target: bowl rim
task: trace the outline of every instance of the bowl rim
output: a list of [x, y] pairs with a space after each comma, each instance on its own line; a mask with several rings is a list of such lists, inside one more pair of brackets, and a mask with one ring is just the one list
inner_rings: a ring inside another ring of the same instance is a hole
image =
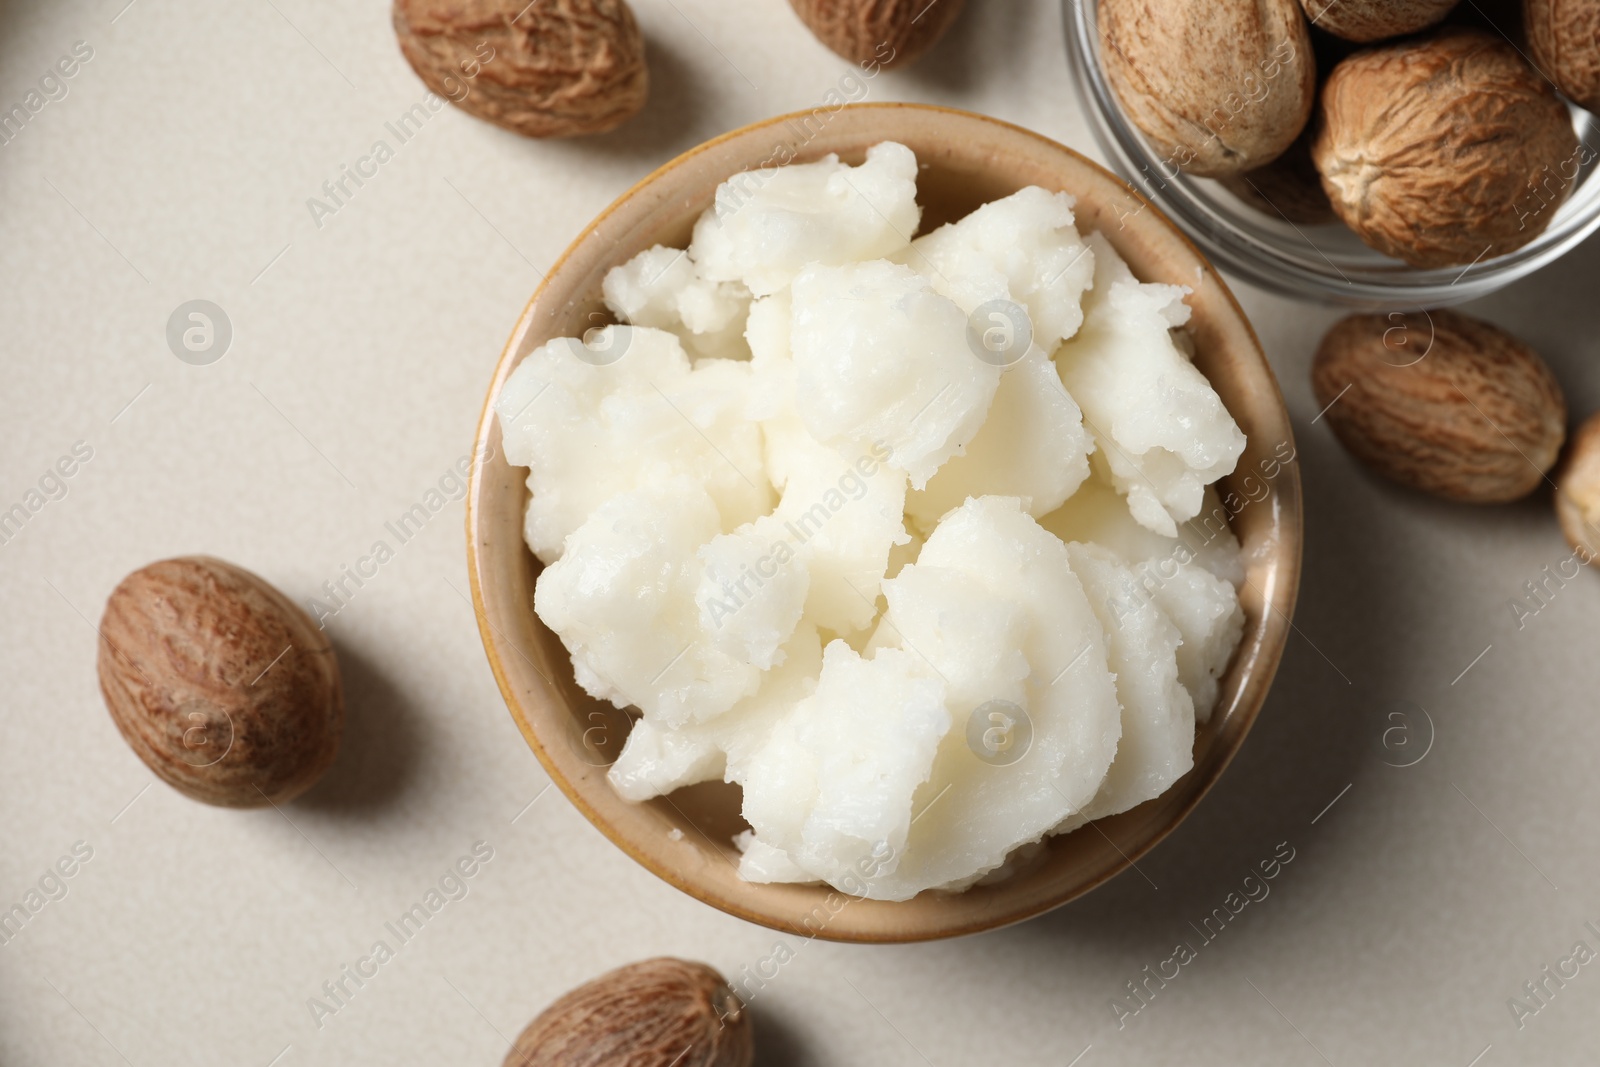
[[[468, 576], [472, 607], [487, 658], [505, 704], [523, 736], [551, 780], [586, 819], [627, 856], [664, 881], [697, 900], [736, 917], [783, 933], [847, 943], [887, 944], [929, 941], [970, 935], [1020, 923], [1064, 905], [1124, 873], [1186, 820], [1231, 763], [1257, 719], [1285, 652], [1298, 593], [1304, 552], [1303, 499], [1297, 446], [1271, 494], [1275, 511], [1286, 502], [1291, 510], [1278, 524], [1293, 535], [1279, 544], [1276, 573], [1283, 579], [1262, 594], [1265, 633], [1252, 669], [1258, 680], [1253, 698], [1227, 714], [1240, 718], [1236, 740], [1210, 761], [1205, 773], [1191, 779], [1184, 802], [1156, 832], [1126, 848], [1113, 844], [1121, 858], [1096, 876], [1044, 901], [1002, 915], [928, 929], [842, 932], [830, 925], [816, 931], [727, 895], [711, 892], [678, 867], [656, 861], [590, 803], [582, 788], [562, 771], [533, 726], [505, 666], [486, 602], [478, 540], [486, 465], [475, 461], [468, 484], [465, 518]], [[1294, 448], [1293, 431], [1277, 378], [1250, 319], [1207, 255], [1163, 210], [1123, 178], [1069, 146], [1019, 125], [973, 111], [930, 104], [885, 101], [846, 103], [835, 112], [910, 110], [972, 120], [1019, 134], [1096, 172], [1154, 217], [1215, 278], [1218, 292], [1255, 352], [1265, 384], [1270, 385], [1287, 443]], [[494, 434], [494, 400], [514, 364], [541, 298], [570, 258], [618, 211], [661, 178], [731, 140], [814, 114], [809, 109], [784, 113], [730, 130], [691, 148], [654, 169], [613, 200], [563, 250], [530, 296], [497, 360], [474, 435], [474, 457], [484, 457]], [[1241, 642], [1229, 672], [1247, 647]], [[1106, 825], [1123, 815], [1097, 821]]]

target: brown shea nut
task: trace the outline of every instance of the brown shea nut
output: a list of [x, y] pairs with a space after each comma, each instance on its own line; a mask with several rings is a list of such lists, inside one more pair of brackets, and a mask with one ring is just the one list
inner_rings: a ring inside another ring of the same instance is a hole
[[1589, 111], [1600, 114], [1600, 4], [1593, 0], [1524, 0], [1524, 22], [1534, 63], [1568, 97]]
[[1364, 43], [1410, 34], [1440, 22], [1455, 6], [1458, 0], [1300, 0], [1306, 14], [1314, 26], [1344, 39]]
[[1099, 54], [1107, 77], [1130, 121], [1143, 132], [1171, 169], [1209, 177], [1225, 177], [1261, 167], [1285, 151], [1306, 126], [1315, 96], [1315, 66], [1309, 32], [1297, 0], [1102, 0], [1098, 9]]
[[1321, 125], [1311, 151], [1336, 213], [1369, 246], [1418, 268], [1461, 266], [1516, 250], [1545, 230], [1567, 188], [1553, 179], [1577, 157], [1578, 143], [1567, 108], [1548, 83], [1504, 40], [1476, 30], [1446, 30], [1432, 37], [1359, 52], [1337, 65], [1321, 94]]
[[1600, 553], [1600, 414], [1591, 416], [1580, 425], [1570, 439], [1566, 458], [1556, 479], [1555, 508], [1560, 525], [1567, 540], [1584, 558], [1585, 563]]
[[611, 971], [569, 992], [548, 1007], [522, 1031], [504, 1061], [504, 1067], [747, 1067], [753, 1060], [752, 1025], [747, 1011], [719, 973], [704, 964], [662, 957], [636, 963]]
[[1449, 499], [1475, 503], [1517, 500], [1537, 487], [1557, 458], [1565, 435], [1566, 408], [1559, 384], [1533, 349], [1492, 325], [1447, 309], [1428, 312], [1352, 315], [1335, 324], [1324, 337], [1312, 363], [1312, 389], [1333, 432], [1348, 451], [1373, 471], [1403, 485]]
[[430, 89], [472, 115], [535, 139], [601, 133], [617, 127], [642, 109], [648, 95], [648, 76], [642, 35], [626, 0], [394, 0], [392, 21], [404, 56]]
[[225, 807], [252, 807], [289, 801], [311, 787], [334, 761], [343, 731], [344, 711], [339, 668], [330, 642], [303, 611], [257, 575], [219, 559], [197, 556], [159, 561], [128, 574], [110, 595], [101, 621], [98, 672], [102, 693], [114, 722], [135, 753], [165, 782], [196, 800]]
[[820, 41], [839, 56], [865, 67], [875, 64], [884, 69], [908, 65], [916, 60], [939, 40], [962, 11], [965, 0], [790, 0], [791, 6], [799, 17]]

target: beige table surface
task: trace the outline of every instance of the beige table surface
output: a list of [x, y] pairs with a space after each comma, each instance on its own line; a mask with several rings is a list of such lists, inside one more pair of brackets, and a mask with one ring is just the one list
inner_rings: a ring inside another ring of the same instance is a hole
[[[94, 618], [123, 574], [158, 557], [207, 551], [247, 565], [302, 600], [363, 553], [467, 451], [489, 373], [518, 312], [544, 271], [587, 220], [649, 169], [708, 137], [767, 115], [817, 104], [847, 66], [810, 38], [782, 0], [636, 0], [656, 87], [647, 111], [619, 134], [588, 142], [533, 144], [447, 108], [319, 229], [305, 203], [425, 92], [398, 54], [382, 0], [15, 0], [0, 5], [0, 103], [9, 108], [81, 40], [94, 55], [0, 155], [0, 510], [17, 502], [79, 441], [93, 456], [1, 551], [0, 908], [21, 902], [63, 855], [93, 853], [0, 952], [0, 1065], [499, 1064], [508, 1038], [558, 993], [612, 966], [659, 953], [705, 959], [732, 975], [770, 955], [779, 936], [703, 907], [632, 864], [552, 789], [501, 705], [467, 604], [461, 503], [450, 503], [328, 624], [344, 667], [351, 717], [341, 760], [317, 790], [280, 812], [210, 810], [157, 783], [112, 728], [96, 687]], [[1213, 795], [1140, 867], [1071, 906], [1020, 927], [953, 942], [890, 948], [807, 943], [755, 1000], [762, 1064], [1571, 1064], [1600, 1058], [1600, 963], [1583, 968], [1519, 1026], [1507, 1002], [1581, 941], [1600, 951], [1600, 847], [1596, 847], [1600, 578], [1579, 574], [1519, 627], [1509, 601], [1568, 554], [1544, 498], [1485, 511], [1426, 501], [1372, 482], [1316, 423], [1306, 363], [1332, 312], [1241, 289], [1295, 414], [1307, 493], [1307, 561], [1295, 636], [1258, 727]], [[999, 115], [1097, 156], [1070, 80], [1053, 0], [975, 0], [949, 39], [914, 70], [873, 81], [870, 98], [940, 102]], [[1600, 406], [1600, 241], [1474, 309], [1523, 334], [1551, 360], [1578, 415]], [[307, 1005], [480, 840], [493, 857], [427, 927], [318, 1028]], [[209, 367], [180, 363], [164, 342], [167, 316], [196, 297], [217, 302], [233, 324], [231, 350]], [[1295, 858], [1214, 942], [1201, 944], [1196, 925], [1284, 842]], [[1121, 1027], [1111, 1002], [1187, 937], [1197, 957]], [[1428, 728], [1413, 709], [1415, 745], [1381, 744], [1389, 709], [1426, 708], [1434, 743], [1414, 767]]]

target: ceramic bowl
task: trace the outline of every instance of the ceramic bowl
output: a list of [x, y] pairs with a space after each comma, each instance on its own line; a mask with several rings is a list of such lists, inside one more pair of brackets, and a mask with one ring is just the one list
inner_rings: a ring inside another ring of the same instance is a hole
[[[903, 942], [961, 935], [1017, 922], [1063, 904], [1123, 872], [1179, 824], [1228, 765], [1259, 712], [1289, 635], [1302, 552], [1300, 483], [1290, 425], [1277, 383], [1246, 317], [1217, 272], [1169, 220], [1122, 181], [1070, 149], [1013, 125], [970, 113], [920, 105], [864, 104], [779, 117], [729, 133], [678, 157], [641, 181], [602, 213], [560, 258], [521, 315], [496, 369], [476, 437], [485, 456], [471, 481], [466, 515], [472, 597], [487, 656], [513, 718], [555, 784], [614, 844], [665, 881], [724, 912], [779, 930], [849, 942]], [[1193, 770], [1159, 798], [1046, 843], [1025, 867], [1009, 879], [956, 894], [926, 892], [905, 903], [844, 898], [825, 886], [747, 884], [738, 877], [732, 835], [743, 828], [738, 786], [708, 782], [641, 805], [621, 800], [605, 778], [632, 721], [628, 713], [588, 697], [575, 682], [567, 652], [532, 611], [539, 564], [524, 543], [525, 472], [506, 463], [490, 405], [513, 368], [538, 345], [607, 320], [600, 285], [606, 271], [656, 243], [683, 248], [718, 184], [737, 172], [790, 158], [805, 162], [832, 153], [858, 164], [870, 146], [890, 138], [910, 146], [921, 163], [919, 190], [925, 231], [1030, 184], [1075, 195], [1079, 227], [1102, 231], [1142, 279], [1189, 286], [1196, 363], [1212, 382], [1250, 442], [1235, 472], [1218, 486], [1239, 507], [1230, 522], [1243, 546], [1248, 576], [1240, 594], [1246, 619], [1243, 641], [1222, 682], [1217, 710], [1195, 739]]]

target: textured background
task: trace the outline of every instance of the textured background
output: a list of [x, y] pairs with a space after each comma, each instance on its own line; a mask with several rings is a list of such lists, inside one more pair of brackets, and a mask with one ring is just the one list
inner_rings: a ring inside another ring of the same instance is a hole
[[[0, 1064], [498, 1064], [510, 1036], [558, 993], [612, 966], [663, 952], [705, 959], [732, 975], [772, 954], [778, 936], [706, 908], [635, 867], [554, 791], [503, 710], [466, 603], [461, 503], [445, 508], [328, 624], [345, 669], [351, 721], [341, 761], [317, 790], [281, 811], [225, 812], [191, 803], [154, 780], [118, 737], [96, 691], [94, 618], [124, 573], [158, 557], [205, 551], [242, 563], [302, 600], [352, 562], [466, 453], [495, 357], [542, 272], [593, 215], [649, 169], [708, 137], [774, 113], [816, 105], [848, 66], [813, 41], [781, 0], [636, 0], [655, 82], [647, 112], [619, 132], [593, 141], [535, 144], [446, 109], [319, 229], [305, 203], [425, 91], [398, 55], [382, 0], [69, 0], [0, 3], [0, 103], [9, 108], [80, 39], [95, 55], [0, 156], [0, 511], [81, 440], [94, 455], [0, 553], [5, 741], [0, 747], [0, 907], [10, 907], [80, 840], [94, 855], [19, 935], [0, 947]], [[1318, 422], [1305, 368], [1331, 311], [1241, 289], [1294, 413], [1307, 492], [1307, 563], [1295, 636], [1255, 733], [1210, 799], [1139, 867], [1081, 901], [1021, 927], [950, 943], [884, 948], [805, 943], [754, 1001], [765, 1064], [1551, 1064], [1594, 1061], [1600, 963], [1584, 968], [1519, 1030], [1506, 1001], [1600, 926], [1595, 628], [1600, 580], [1580, 574], [1519, 628], [1509, 601], [1568, 554], [1544, 498], [1477, 510], [1413, 498], [1365, 477]], [[912, 71], [873, 80], [870, 98], [934, 101], [994, 114], [1098, 156], [1069, 81], [1058, 8], [1049, 0], [976, 0], [945, 42]], [[1599, 407], [1600, 241], [1473, 309], [1524, 335], [1553, 363], [1577, 416]], [[452, 903], [319, 1030], [305, 1004], [479, 840], [494, 850], [464, 899]], [[1271, 886], [1121, 1029], [1110, 1004], [1145, 965], [1157, 965], [1283, 841], [1295, 855]], [[167, 316], [196, 297], [222, 306], [235, 333], [226, 357], [206, 367], [180, 363], [164, 343]]]

